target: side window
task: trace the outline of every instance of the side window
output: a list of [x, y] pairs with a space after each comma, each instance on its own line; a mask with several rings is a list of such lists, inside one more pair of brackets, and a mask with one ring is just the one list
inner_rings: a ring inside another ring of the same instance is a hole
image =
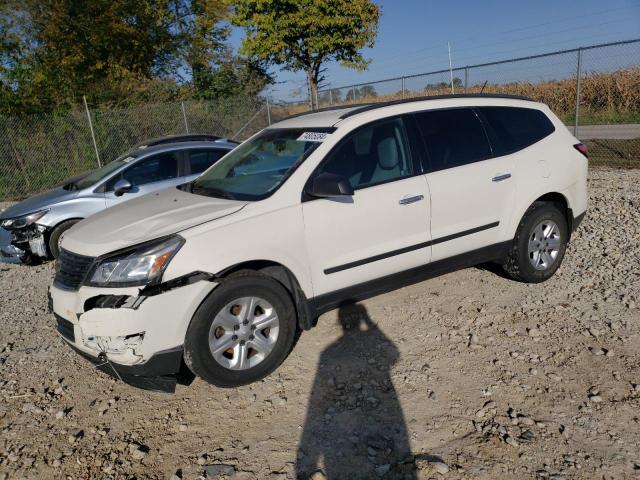
[[428, 111], [415, 114], [416, 120], [426, 145], [433, 171], [456, 167], [491, 157], [491, 150], [484, 130], [474, 111], [468, 108], [459, 108], [457, 109]]
[[481, 107], [478, 108], [489, 127], [489, 131], [495, 155], [502, 155], [517, 151], [535, 143], [553, 132], [555, 128], [547, 116], [541, 111], [534, 109], [511, 107]]
[[134, 164], [126, 169], [120, 174], [110, 180], [107, 184], [106, 191], [112, 191], [116, 182], [122, 178], [126, 178], [133, 186], [139, 186], [151, 183], [178, 177], [178, 152], [168, 152], [149, 157]]
[[219, 150], [193, 150], [189, 152], [189, 156], [190, 174], [197, 174], [201, 173], [211, 166], [227, 152]]
[[409, 153], [405, 130], [401, 119], [394, 119], [362, 128], [351, 134], [331, 153], [327, 161], [319, 167], [318, 173], [332, 173], [341, 175], [347, 178], [354, 189], [363, 188], [404, 178], [413, 175], [413, 167]]

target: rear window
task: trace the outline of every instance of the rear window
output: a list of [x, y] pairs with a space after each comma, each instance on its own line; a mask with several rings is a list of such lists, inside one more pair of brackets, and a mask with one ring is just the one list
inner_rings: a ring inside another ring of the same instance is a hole
[[227, 151], [213, 150], [195, 150], [189, 152], [189, 156], [190, 174], [198, 174], [203, 172], [224, 155]]
[[512, 107], [478, 107], [486, 122], [488, 127], [487, 131], [491, 139], [495, 156], [511, 153], [529, 146], [551, 134], [555, 129], [552, 123], [544, 113], [535, 109]]
[[458, 108], [456, 109], [428, 111], [414, 114], [428, 151], [432, 171], [456, 167], [491, 157], [491, 150], [484, 129], [474, 111], [468, 108]]

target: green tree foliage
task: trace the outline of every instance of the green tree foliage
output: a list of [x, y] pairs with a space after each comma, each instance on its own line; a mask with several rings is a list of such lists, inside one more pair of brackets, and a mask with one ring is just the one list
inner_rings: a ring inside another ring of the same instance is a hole
[[277, 64], [290, 71], [304, 71], [307, 75], [313, 101], [315, 101], [318, 85], [323, 79], [323, 65], [330, 61], [336, 61], [344, 66], [358, 70], [364, 70], [369, 63], [360, 52], [364, 48], [373, 46], [377, 32], [380, 9], [370, 0], [241, 0], [237, 2], [226, 1], [233, 6], [232, 24], [246, 28], [246, 34], [241, 50], [246, 54]]
[[[215, 98], [220, 95], [247, 93], [255, 94], [272, 80], [261, 63], [234, 57], [228, 47], [229, 26], [225, 21], [229, 10], [223, 0], [5, 0], [0, 7], [0, 114], [10, 115], [66, 109], [81, 102], [85, 94], [91, 103], [105, 105], [128, 104], [151, 100], [160, 101], [188, 98]], [[225, 85], [226, 79], [234, 80], [231, 85]], [[247, 89], [241, 88], [246, 80]]]

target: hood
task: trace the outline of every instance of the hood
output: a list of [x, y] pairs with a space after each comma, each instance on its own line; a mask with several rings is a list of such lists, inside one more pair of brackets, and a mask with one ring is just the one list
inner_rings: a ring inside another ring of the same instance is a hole
[[41, 210], [50, 208], [52, 205], [75, 198], [78, 194], [78, 191], [68, 191], [60, 187], [58, 187], [31, 197], [12, 206], [0, 213], [0, 218], [12, 218], [21, 216]]
[[104, 210], [75, 225], [63, 235], [61, 246], [65, 249], [78, 254], [89, 256], [97, 256], [157, 238], [176, 233], [193, 226], [211, 221], [236, 212], [245, 206], [246, 202], [228, 200], [192, 194], [173, 187], [157, 192], [151, 193]]

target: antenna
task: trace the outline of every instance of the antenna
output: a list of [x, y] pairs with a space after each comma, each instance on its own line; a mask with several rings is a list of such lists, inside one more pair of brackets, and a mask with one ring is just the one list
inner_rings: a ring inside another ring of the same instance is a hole
[[448, 52], [449, 60], [450, 72], [450, 76], [451, 88], [452, 94], [455, 94], [453, 79], [452, 68], [452, 62], [451, 51], [450, 42], [448, 42]]

